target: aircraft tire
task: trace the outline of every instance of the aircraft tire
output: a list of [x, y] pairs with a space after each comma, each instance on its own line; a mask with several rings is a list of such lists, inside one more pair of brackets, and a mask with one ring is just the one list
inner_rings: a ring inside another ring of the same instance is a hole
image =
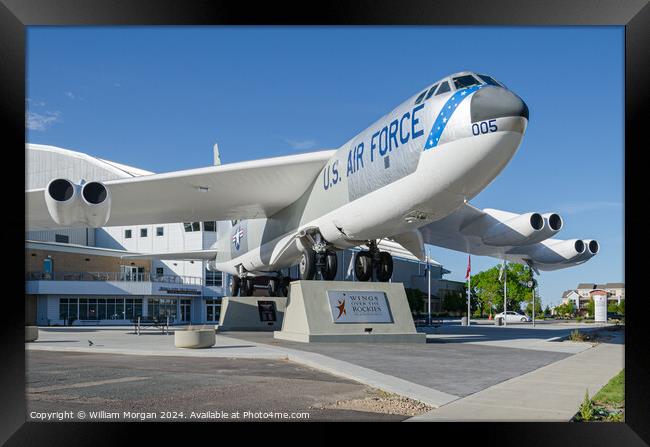
[[270, 297], [274, 297], [279, 296], [278, 291], [279, 293], [279, 281], [275, 278], [271, 278], [269, 279], [268, 288], [268, 294]]
[[338, 261], [336, 252], [332, 251], [327, 251], [326, 255], [326, 259], [323, 274], [323, 279], [330, 281], [335, 279], [337, 272], [338, 265], [337, 264]]
[[299, 274], [301, 280], [313, 280], [316, 272], [315, 265], [315, 253], [311, 250], [307, 250], [302, 252], [299, 264]]
[[230, 277], [229, 288], [229, 294], [231, 297], [235, 297], [239, 295], [241, 282], [239, 277], [231, 275]]
[[370, 280], [372, 276], [372, 258], [369, 252], [365, 251], [360, 251], [355, 255], [354, 266], [354, 270], [356, 278], [360, 281], [364, 282]]
[[393, 260], [391, 255], [387, 252], [380, 252], [379, 257], [379, 261], [375, 263], [374, 268], [377, 281], [382, 282], [388, 282], [392, 276], [393, 270]]
[[243, 284], [243, 286], [241, 292], [241, 296], [252, 296], [254, 292], [254, 283], [253, 278], [245, 278]]

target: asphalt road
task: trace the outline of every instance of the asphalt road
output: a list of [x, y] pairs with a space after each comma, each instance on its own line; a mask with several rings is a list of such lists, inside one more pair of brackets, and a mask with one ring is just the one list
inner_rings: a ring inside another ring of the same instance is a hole
[[[324, 409], [318, 408], [340, 400], [359, 399], [376, 396], [376, 391], [361, 384], [297, 365], [287, 361], [211, 358], [199, 358], [27, 351], [26, 376], [28, 420], [47, 417], [48, 412], [71, 412], [57, 416], [66, 420], [79, 421], [79, 412], [84, 412], [86, 421], [97, 420], [147, 420], [200, 421], [243, 421], [247, 420], [280, 421], [402, 421], [406, 416], [337, 409]], [[291, 418], [291, 413], [309, 413], [298, 418]], [[111, 413], [117, 413], [120, 418], [111, 418]]]

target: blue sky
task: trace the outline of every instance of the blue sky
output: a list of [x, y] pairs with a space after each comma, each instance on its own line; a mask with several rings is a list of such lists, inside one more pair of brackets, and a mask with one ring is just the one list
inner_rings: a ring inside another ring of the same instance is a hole
[[[473, 200], [474, 205], [518, 212], [559, 211], [566, 222], [560, 238], [597, 238], [602, 252], [583, 266], [542, 274], [539, 280], [543, 303], [558, 303], [562, 291], [582, 282], [624, 281], [624, 164], [624, 29], [620, 27], [228, 27], [29, 27], [27, 34], [27, 140], [85, 152], [103, 158], [157, 172], [206, 166], [212, 163], [212, 145], [218, 141], [224, 163], [338, 147], [408, 97], [440, 78], [463, 69], [487, 73], [503, 82], [525, 100], [530, 110], [530, 122], [520, 150], [498, 178]], [[433, 247], [430, 254], [452, 272], [447, 278], [463, 281], [467, 260], [464, 254]], [[496, 265], [492, 258], [472, 257], [474, 272]]]

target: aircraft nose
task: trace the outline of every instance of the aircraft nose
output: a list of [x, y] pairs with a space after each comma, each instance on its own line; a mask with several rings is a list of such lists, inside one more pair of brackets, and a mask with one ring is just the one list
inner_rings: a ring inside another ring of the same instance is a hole
[[475, 122], [488, 120], [503, 117], [513, 117], [518, 116], [525, 117], [528, 121], [529, 115], [529, 111], [527, 106], [523, 100], [515, 94], [504, 88], [489, 86], [481, 89], [474, 94], [471, 101], [471, 121]]

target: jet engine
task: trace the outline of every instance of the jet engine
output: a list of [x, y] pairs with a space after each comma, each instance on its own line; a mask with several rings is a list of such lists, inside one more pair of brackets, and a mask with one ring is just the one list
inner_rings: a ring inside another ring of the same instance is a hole
[[535, 263], [546, 264], [553, 264], [576, 261], [580, 256], [584, 254], [587, 248], [583, 240], [577, 239], [573, 239], [569, 240], [559, 240], [548, 243], [540, 244], [533, 249], [531, 255], [532, 259]]
[[89, 226], [95, 228], [104, 226], [107, 222], [110, 216], [111, 195], [109, 191], [103, 183], [94, 181], [83, 184], [81, 188], [81, 196], [83, 204], [82, 208], [84, 220]]
[[488, 228], [482, 236], [482, 240], [485, 244], [493, 246], [510, 246], [531, 244], [537, 242], [546, 238], [546, 237], [539, 239], [538, 233], [544, 229], [545, 225], [545, 221], [541, 214], [534, 212], [530, 212], [513, 217], [495, 224]]
[[110, 215], [111, 196], [107, 187], [101, 182], [92, 182], [76, 184], [67, 179], [52, 179], [45, 189], [45, 200], [48, 211], [53, 220], [60, 226], [72, 226], [76, 224], [80, 224], [92, 227], [100, 227], [106, 224]]

